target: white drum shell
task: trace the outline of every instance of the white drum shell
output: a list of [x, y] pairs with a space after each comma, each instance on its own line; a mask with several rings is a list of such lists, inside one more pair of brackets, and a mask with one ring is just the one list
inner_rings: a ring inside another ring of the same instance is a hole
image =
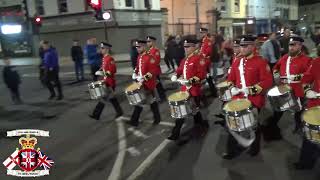
[[268, 91], [267, 95], [271, 105], [272, 105], [273, 109], [277, 111], [284, 111], [297, 109], [295, 108], [298, 107], [298, 101], [297, 99], [292, 92], [293, 91], [289, 91], [283, 94], [273, 94], [273, 92], [277, 89], [274, 89], [279, 87], [276, 87], [278, 86], [274, 87]]
[[230, 130], [238, 132], [240, 132], [255, 128], [257, 125], [257, 121], [255, 117], [253, 112], [249, 112], [248, 110], [248, 112], [242, 115], [238, 116], [232, 116], [227, 114], [225, 115], [227, 123], [228, 126]]
[[90, 98], [93, 99], [99, 99], [104, 97], [110, 92], [106, 90], [108, 89], [107, 88], [105, 84], [101, 82], [102, 83], [98, 82], [93, 82], [88, 85], [89, 89]]

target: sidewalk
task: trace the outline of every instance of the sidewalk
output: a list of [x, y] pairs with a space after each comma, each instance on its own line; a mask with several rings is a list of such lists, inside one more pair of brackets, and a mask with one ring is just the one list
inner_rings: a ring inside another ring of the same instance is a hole
[[[39, 65], [40, 63], [39, 57], [24, 57], [22, 58], [13, 58], [11, 59], [12, 63], [12, 65], [19, 66], [26, 66], [35, 65]], [[129, 53], [125, 53], [123, 54], [114, 54], [113, 56], [116, 61], [117, 62], [121, 63], [122, 62], [128, 62], [130, 61], [130, 57]], [[59, 62], [61, 67], [62, 66], [73, 66], [74, 64], [70, 57], [60, 57]], [[4, 64], [3, 59], [0, 59], [0, 66], [3, 66]], [[165, 57], [164, 56], [164, 52], [165, 51], [161, 50], [161, 58]], [[85, 65], [87, 63], [87, 59], [85, 59], [84, 61]]]

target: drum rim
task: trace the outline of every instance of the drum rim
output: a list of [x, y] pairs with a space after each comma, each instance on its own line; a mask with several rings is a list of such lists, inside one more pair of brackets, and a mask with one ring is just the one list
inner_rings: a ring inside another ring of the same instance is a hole
[[276, 85], [271, 88], [267, 91], [267, 96], [270, 97], [278, 97], [283, 96], [287, 94], [292, 94], [292, 88], [288, 85], [284, 84], [280, 84], [283, 86], [287, 86], [289, 89], [290, 90], [280, 95], [274, 96], [269, 95], [269, 92], [276, 87], [279, 87], [281, 85]]
[[319, 120], [319, 124], [315, 125], [317, 124], [312, 124], [307, 122], [304, 117], [305, 113], [306, 113], [309, 111], [307, 110], [318, 109], [320, 110], [320, 106], [313, 106], [315, 107], [307, 108], [305, 109], [301, 115], [301, 119], [302, 119], [304, 123], [308, 125], [308, 127], [318, 127], [318, 130], [320, 130], [320, 117]]
[[[177, 91], [169, 95], [167, 99], [168, 99], [169, 105], [170, 103], [171, 102], [184, 102], [189, 100], [190, 98], [190, 93], [186, 91]], [[174, 101], [170, 100], [170, 95], [171, 97], [174, 93], [175, 95], [177, 93], [184, 93], [188, 95], [186, 99], [178, 101]]]
[[222, 108], [222, 112], [226, 115], [235, 117], [239, 117], [245, 114], [252, 112], [254, 108], [250, 100], [242, 98], [243, 99], [234, 99], [228, 102], [223, 106], [225, 106], [229, 103], [233, 101], [242, 101], [244, 100], [250, 102], [250, 106], [240, 111], [228, 111], [224, 109], [224, 107]]

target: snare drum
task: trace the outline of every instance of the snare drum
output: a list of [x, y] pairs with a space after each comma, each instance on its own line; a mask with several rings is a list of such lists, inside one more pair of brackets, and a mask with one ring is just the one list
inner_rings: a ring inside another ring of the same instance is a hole
[[129, 102], [130, 105], [135, 105], [142, 104], [144, 103], [146, 99], [145, 95], [142, 91], [141, 86], [141, 84], [135, 82], [133, 83], [126, 88], [125, 93]]
[[221, 101], [225, 101], [226, 102], [231, 100], [232, 98], [231, 90], [229, 88], [231, 84], [229, 81], [225, 81], [218, 83], [216, 86], [218, 93], [219, 97]]
[[306, 138], [307, 139], [314, 143], [320, 144], [320, 106], [315, 106], [317, 107], [313, 107], [303, 112], [302, 117], [304, 126], [303, 131]]
[[89, 84], [88, 83], [89, 92], [91, 99], [98, 99], [102, 98], [106, 96], [110, 93], [109, 88], [106, 87], [104, 80], [100, 80], [100, 81], [93, 82]]
[[282, 84], [278, 86], [275, 86], [268, 91], [267, 95], [270, 102], [275, 111], [285, 111], [291, 109], [293, 109], [298, 106], [298, 101], [296, 97], [294, 95], [292, 91], [291, 87], [285, 84]]
[[192, 113], [191, 103], [190, 102], [189, 97], [190, 97], [188, 92], [184, 91], [180, 91], [172, 94], [168, 97], [169, 107], [170, 105], [171, 116], [174, 118], [183, 118], [187, 116]]
[[254, 110], [252, 105], [250, 101], [246, 99], [237, 99], [229, 102], [224, 105], [223, 110], [224, 113], [226, 118], [227, 124], [230, 130], [240, 132], [253, 129], [253, 128], [257, 126], [257, 121], [254, 115], [253, 110]]

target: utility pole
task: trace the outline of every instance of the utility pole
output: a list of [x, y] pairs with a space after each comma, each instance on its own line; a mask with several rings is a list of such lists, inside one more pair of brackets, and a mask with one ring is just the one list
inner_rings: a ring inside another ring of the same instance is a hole
[[175, 31], [174, 16], [174, 0], [172, 0], [171, 3], [171, 10], [172, 18], [171, 16], [172, 20], [172, 33], [173, 35], [177, 34]]
[[199, 12], [199, 0], [195, 0], [195, 4], [196, 16], [196, 35], [198, 38], [200, 34], [199, 30], [200, 32], [200, 27]]

